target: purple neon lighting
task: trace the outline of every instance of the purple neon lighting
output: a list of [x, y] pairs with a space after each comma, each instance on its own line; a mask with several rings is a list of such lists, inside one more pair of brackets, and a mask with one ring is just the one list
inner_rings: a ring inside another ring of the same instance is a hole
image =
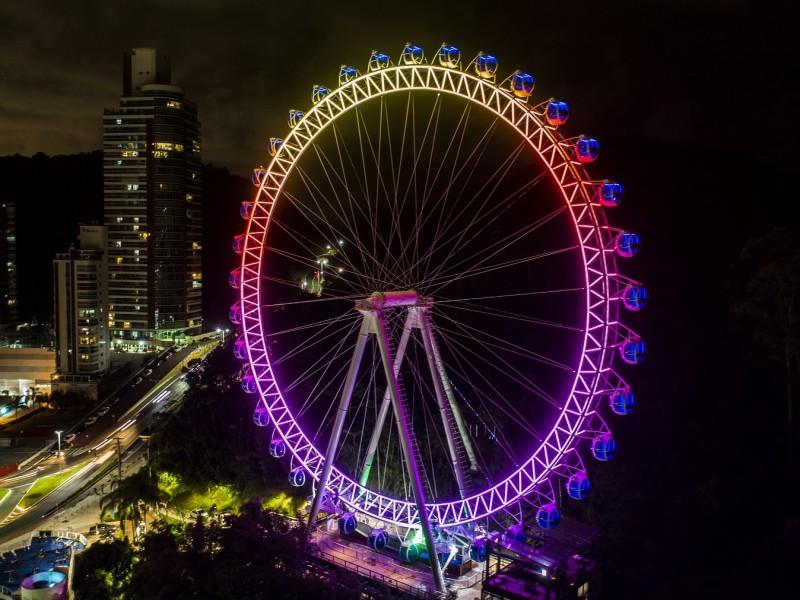
[[[557, 420], [543, 442], [518, 469], [505, 479], [462, 500], [428, 503], [430, 518], [445, 527], [479, 520], [532, 493], [540, 495], [542, 505], [553, 496], [549, 476], [568, 477], [572, 472], [584, 470], [574, 447], [580, 440], [594, 440], [611, 432], [596, 410], [599, 400], [620, 384], [611, 367], [617, 345], [618, 294], [609, 282], [616, 272], [615, 239], [609, 239], [605, 215], [587, 189], [588, 176], [574, 158], [574, 150], [538, 115], [510, 94], [470, 74], [430, 65], [404, 65], [367, 73], [357, 80], [375, 80], [374, 87], [364, 83], [368, 98], [359, 91], [359, 102], [381, 94], [418, 88], [425, 85], [481, 105], [512, 125], [537, 153], [548, 168], [570, 213], [584, 265], [586, 315], [582, 353], [571, 389]], [[265, 339], [261, 310], [261, 272], [272, 207], [298, 158], [319, 133], [341, 113], [348, 109], [354, 82], [348, 82], [321, 99], [284, 139], [283, 152], [272, 158], [267, 168], [254, 170], [254, 182], [258, 187], [257, 197], [249, 215], [240, 271], [240, 293], [242, 326], [251, 371], [261, 397], [275, 426], [275, 432], [301, 467], [296, 468], [318, 480], [324, 458], [295, 421], [275, 379]], [[334, 466], [328, 486], [350, 508], [402, 526], [416, 524], [417, 517], [414, 502], [383, 495], [359, 485]], [[381, 82], [389, 82], [385, 92], [379, 92]], [[468, 92], [477, 87], [480, 94]]]

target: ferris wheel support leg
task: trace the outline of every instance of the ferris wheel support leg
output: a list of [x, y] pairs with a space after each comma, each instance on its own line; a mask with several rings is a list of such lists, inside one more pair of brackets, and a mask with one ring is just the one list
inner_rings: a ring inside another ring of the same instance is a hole
[[309, 515], [309, 533], [314, 526], [319, 512], [322, 498], [329, 479], [343, 426], [346, 418], [357, 377], [360, 363], [362, 359], [367, 341], [373, 329], [370, 316], [364, 315], [354, 349], [350, 365], [343, 388], [336, 417], [331, 435], [328, 444], [325, 460]]
[[466, 498], [467, 490], [466, 479], [461, 458], [456, 445], [456, 437], [459, 432], [454, 429], [455, 413], [448, 414], [448, 409], [452, 409], [452, 405], [448, 406], [443, 387], [444, 379], [437, 368], [433, 350], [434, 342], [426, 308], [413, 309], [419, 311], [419, 326], [436, 398], [442, 420], [451, 461], [461, 499]]
[[[371, 436], [367, 450], [364, 464], [359, 481], [360, 485], [366, 486], [377, 449], [380, 438], [391, 403], [390, 387], [387, 385], [379, 411]], [[414, 325], [414, 319], [412, 313], [409, 311], [403, 328], [394, 359], [394, 374], [397, 375], [401, 366], [410, 336], [411, 330]]]
[[[478, 471], [478, 464], [473, 446], [459, 408], [456, 402], [452, 387], [439, 351], [438, 345], [430, 322], [427, 318], [425, 322], [428, 326], [431, 350], [440, 381], [454, 419], [469, 462], [470, 470], [474, 472]], [[436, 374], [432, 372], [434, 380], [437, 380]]]
[[411, 426], [406, 416], [407, 412], [393, 368], [393, 360], [389, 346], [385, 324], [381, 312], [376, 310], [375, 314], [376, 336], [388, 384], [395, 416], [401, 436], [402, 447], [410, 482], [412, 486], [417, 507], [420, 525], [424, 536], [437, 593], [445, 594], [445, 587], [443, 573], [437, 555], [426, 504], [424, 489], [414, 450], [412, 445]]

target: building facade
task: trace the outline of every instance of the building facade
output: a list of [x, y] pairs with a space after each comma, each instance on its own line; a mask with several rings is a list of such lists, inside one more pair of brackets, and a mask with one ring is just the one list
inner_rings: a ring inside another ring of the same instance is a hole
[[53, 377], [54, 389], [70, 389], [86, 387], [87, 395], [96, 396], [96, 387], [100, 377], [108, 371], [110, 364], [110, 348], [108, 330], [108, 286], [106, 250], [108, 237], [106, 226], [84, 225], [80, 227], [80, 249], [72, 248], [66, 253], [57, 255], [53, 262], [54, 280], [56, 346], [56, 371]]
[[17, 307], [16, 254], [16, 229], [15, 206], [10, 202], [0, 202], [0, 330], [15, 324], [18, 319]]
[[202, 266], [201, 262], [202, 222], [200, 126], [195, 105], [185, 98], [181, 89], [172, 84], [169, 58], [150, 48], [136, 48], [125, 54], [123, 74], [123, 93], [118, 107], [106, 110], [103, 118], [104, 218], [108, 231], [109, 306], [108, 320], [113, 348], [126, 351], [149, 351], [199, 333], [202, 327]]

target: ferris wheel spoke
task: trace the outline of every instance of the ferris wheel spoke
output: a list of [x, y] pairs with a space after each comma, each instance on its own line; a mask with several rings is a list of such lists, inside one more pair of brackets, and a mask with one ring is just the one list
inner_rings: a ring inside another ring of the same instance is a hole
[[[461, 232], [455, 232], [447, 239], [437, 245], [451, 248], [446, 258], [442, 260], [438, 268], [428, 278], [432, 278], [442, 275], [442, 271], [452, 256], [456, 248], [462, 249], [501, 217], [510, 206], [509, 202], [517, 200], [519, 196], [527, 192], [538, 184], [542, 176], [541, 174], [535, 177], [497, 203], [485, 214], [483, 227], [476, 229], [470, 238], [455, 245], [455, 238], [460, 236]], [[446, 270], [445, 274], [452, 272], [457, 266], [474, 261], [476, 257], [494, 249], [501, 245], [499, 252], [536, 230], [565, 211], [565, 207], [560, 207], [531, 223], [526, 224], [513, 232], [485, 247], [480, 248], [473, 254], [452, 265]], [[426, 269], [429, 267], [436, 245], [432, 244], [424, 259], [426, 260]], [[489, 256], [484, 256], [484, 260], [493, 257], [497, 252]]]
[[[341, 200], [325, 165], [320, 155], [321, 151], [315, 143], [314, 148], [336, 201], [337, 206], [335, 208], [326, 194], [324, 194], [302, 168], [298, 167], [298, 173], [305, 186], [308, 193], [314, 200], [317, 205], [320, 214], [324, 216], [325, 213], [316, 198], [321, 196], [325, 202], [332, 211], [339, 216], [346, 230], [344, 233], [338, 231], [333, 228], [325, 217], [324, 219], [330, 228], [336, 235], [337, 240], [343, 238], [347, 239], [351, 243], [359, 250], [363, 259], [367, 252], [360, 239], [360, 236], [351, 224], [345, 211], [342, 206]], [[352, 266], [346, 249], [339, 247], [339, 249]], [[315, 194], [311, 189], [312, 184], [319, 194]], [[368, 263], [362, 260], [365, 267]], [[369, 275], [375, 275], [371, 271]]]
[[[319, 252], [315, 252], [312, 247], [313, 243], [305, 236], [300, 233], [295, 231], [280, 220], [274, 219], [273, 223], [296, 242], [299, 245], [305, 249], [311, 256], [315, 256]], [[353, 273], [359, 281], [363, 281], [363, 275], [354, 269]], [[345, 280], [345, 284], [352, 288], [352, 292], [358, 292], [357, 288], [352, 284]]]
[[[324, 238], [329, 240], [332, 245], [337, 244], [337, 240], [347, 236], [333, 226], [327, 216], [327, 211], [324, 210], [317, 199], [319, 197], [323, 198], [328, 206], [333, 207], [325, 194], [324, 194], [315, 185], [318, 195], [313, 192], [309, 183], [309, 178], [304, 174], [303, 170], [298, 167], [298, 173], [306, 188], [317, 208], [316, 213], [309, 214], [305, 208], [305, 203], [291, 194], [287, 192], [287, 196], [292, 200], [297, 211], [301, 212], [308, 222], [317, 229]], [[316, 219], [325, 223], [333, 239], [327, 238], [324, 233], [320, 230], [312, 216], [316, 216]], [[356, 273], [359, 273], [344, 248], [340, 248], [342, 255], [350, 268]], [[362, 259], [364, 255], [364, 249], [360, 247], [360, 242], [357, 235], [354, 235], [356, 245], [362, 253]], [[362, 260], [362, 263], [366, 268], [367, 262]]]
[[[305, 208], [301, 208], [303, 202], [301, 201], [290, 194], [287, 194], [297, 209], [299, 213], [303, 213], [309, 223], [316, 229], [320, 236], [326, 239], [326, 234], [307, 213]], [[370, 276], [358, 270], [351, 260], [350, 261], [346, 254], [343, 254], [349, 271], [357, 276], [362, 283], [362, 285], [369, 285], [366, 282], [370, 281]], [[342, 236], [335, 234], [338, 233], [332, 230], [334, 241]], [[372, 280], [378, 280], [378, 277], [373, 277]]]
[[556, 294], [581, 292], [585, 292], [585, 288], [580, 287], [574, 288], [566, 288], [513, 293], [478, 296], [462, 298], [452, 298], [437, 296], [436, 303], [438, 305], [484, 300], [519, 298], [533, 296], [551, 295]]
[[[366, 121], [360, 111], [356, 109], [356, 114], [362, 158], [362, 163], [366, 163], [364, 151], [365, 144], [376, 168], [375, 197], [374, 211], [370, 212], [373, 216], [370, 222], [370, 229], [372, 233], [374, 251], [377, 255], [377, 242], [380, 237], [378, 233], [380, 229], [378, 219], [378, 201], [382, 190], [384, 197], [388, 202], [391, 195], [386, 186], [380, 167], [381, 160], [380, 147], [376, 154], [372, 141], [372, 137], [369, 131]], [[381, 270], [388, 273], [397, 273], [404, 256], [395, 256], [391, 249], [392, 238], [387, 241], [380, 240], [385, 249], [385, 259], [380, 262]], [[382, 140], [383, 120], [381, 115], [379, 129], [379, 140]], [[393, 265], [386, 264], [391, 258]], [[364, 133], [362, 138], [362, 128]]]
[[[461, 185], [452, 203], [454, 207], [458, 205], [465, 189], [469, 186], [473, 177], [478, 171], [477, 167], [489, 146], [490, 141], [494, 136], [499, 118], [495, 118], [487, 127], [461, 165], [457, 172], [451, 171], [451, 176], [448, 185], [440, 196], [440, 202], [442, 207], [440, 216], [444, 214], [450, 198], [453, 185], [457, 180]], [[443, 233], [437, 224], [437, 230], [429, 247], [428, 254], [432, 254], [433, 249], [437, 247], [437, 243]], [[448, 214], [448, 221], [452, 222], [453, 214]], [[454, 170], [457, 163], [457, 154], [453, 168]], [[419, 227], [417, 227], [414, 235], [418, 235]], [[459, 144], [459, 155], [461, 148]], [[445, 229], [449, 229], [449, 224]], [[416, 222], [421, 221], [417, 218]]]
[[574, 245], [563, 248], [538, 253], [517, 259], [507, 261], [479, 268], [476, 265], [465, 271], [451, 276], [442, 276], [423, 282], [428, 286], [437, 286], [426, 294], [435, 297], [440, 290], [457, 281], [462, 281], [468, 278], [474, 277], [520, 265], [534, 262], [560, 254], [575, 250], [579, 246]]
[[[475, 355], [479, 357], [486, 363], [491, 365], [497, 370], [517, 383], [531, 393], [537, 396], [555, 408], [559, 408], [559, 404], [546, 392], [538, 385], [520, 371], [507, 360], [498, 354], [493, 348], [506, 349], [498, 345], [477, 340], [466, 332], [460, 332], [450, 329], [442, 328], [442, 330], [456, 336], [465, 338], [471, 341], [475, 341], [482, 346], [486, 353], [502, 363], [503, 368], [489, 360], [485, 354], [481, 353]], [[510, 370], [513, 375], [511, 377], [506, 369]], [[474, 352], [471, 348], [469, 352]]]
[[[329, 371], [335, 363], [335, 359], [344, 357], [352, 349], [345, 344], [346, 337], [343, 337], [337, 345], [329, 349], [326, 353], [325, 358], [332, 354], [331, 360], [326, 360], [322, 358], [317, 362], [322, 364], [320, 365], [316, 363], [311, 367], [317, 372], [321, 372], [321, 376], [317, 377], [314, 385], [310, 391], [305, 395], [305, 399], [297, 412], [298, 418], [302, 418], [306, 413], [319, 399], [323, 393], [330, 390], [330, 385], [326, 385], [322, 382], [338, 382], [338, 388], [336, 391], [336, 396], [340, 394], [344, 379], [345, 372], [349, 365], [345, 362], [339, 366], [337, 370], [330, 376]], [[328, 404], [333, 407], [333, 401]], [[326, 411], [326, 416], [330, 413]]]
[[483, 305], [476, 304], [465, 302], [454, 304], [453, 308], [457, 310], [461, 310], [478, 314], [498, 317], [504, 319], [510, 319], [528, 323], [535, 325], [540, 325], [560, 329], [564, 329], [579, 332], [584, 332], [583, 328], [544, 319], [535, 318], [522, 314]]
[[[437, 329], [453, 356], [458, 358], [469, 365], [468, 371], [478, 376], [488, 388], [495, 393], [498, 399], [503, 399], [501, 403], [481, 390], [478, 386], [473, 386], [476, 393], [480, 393], [492, 405], [493, 409], [498, 410], [523, 427], [527, 433], [533, 436], [539, 441], [543, 439], [537, 430], [519, 410], [516, 406], [505, 400], [503, 395], [488, 379], [481, 369], [474, 369], [464, 353], [475, 354], [469, 347], [446, 335], [438, 327]], [[471, 378], [465, 377], [465, 381], [472, 382]], [[462, 376], [466, 375], [466, 371], [462, 370]], [[491, 415], [491, 410], [487, 410], [487, 414]], [[502, 427], [497, 430], [502, 433]], [[509, 443], [509, 448], [513, 447]]]
[[[450, 137], [446, 150], [439, 164], [430, 187], [426, 184], [426, 190], [422, 200], [422, 216], [415, 221], [413, 234], [409, 237], [414, 238], [416, 250], [414, 254], [414, 263], [410, 268], [416, 271], [415, 278], [420, 279], [420, 269], [421, 261], [419, 257], [418, 245], [422, 230], [435, 215], [437, 216], [437, 225], [432, 239], [437, 239], [445, 210], [448, 192], [453, 183], [457, 166], [468, 124], [471, 106], [466, 104], [460, 116], [455, 129]], [[456, 148], [456, 153], [452, 163], [448, 184], [443, 193], [437, 194], [432, 206], [426, 212], [425, 208], [429, 201], [435, 185], [443, 171], [454, 145]]]
[[[489, 333], [481, 329], [462, 323], [443, 313], [439, 313], [446, 319], [460, 328], [462, 331], [459, 335], [466, 338], [485, 345], [489, 345], [502, 349], [543, 364], [571, 373], [575, 372], [574, 368], [553, 359], [534, 352], [516, 344], [507, 341], [502, 338]], [[477, 336], [483, 336], [483, 339]]]
[[280, 358], [274, 363], [276, 366], [286, 361], [328, 339], [334, 335], [341, 333], [349, 327], [353, 327], [353, 323], [357, 321], [355, 316], [343, 316], [340, 322], [341, 326], [324, 336], [320, 337], [327, 329], [335, 324], [335, 322], [331, 322], [322, 329], [318, 331], [308, 338], [303, 340], [292, 348], [287, 352], [281, 354]]
[[306, 330], [337, 322], [341, 322], [345, 315], [341, 315], [332, 317], [310, 323], [299, 325], [289, 328], [277, 331], [271, 331], [265, 334], [266, 337], [271, 338], [277, 337], [279, 336]]
[[[521, 142], [514, 150], [483, 183], [475, 194], [462, 206], [460, 211], [456, 213], [442, 234], [446, 233], [468, 210], [473, 214], [467, 226], [462, 228], [457, 233], [456, 239], [451, 243], [449, 243], [450, 249], [446, 258], [442, 260], [434, 273], [434, 277], [443, 270], [455, 251], [463, 246], [464, 237], [471, 231], [476, 222], [485, 219], [486, 207], [505, 178], [525, 148], [525, 143]], [[484, 199], [477, 208], [473, 208], [473, 204], [479, 196]], [[518, 195], [513, 194], [509, 197], [513, 201], [518, 200]], [[490, 225], [487, 218], [481, 231]], [[483, 193], [493, 183], [488, 194]], [[505, 206], [509, 199], [507, 197], [501, 206]]]

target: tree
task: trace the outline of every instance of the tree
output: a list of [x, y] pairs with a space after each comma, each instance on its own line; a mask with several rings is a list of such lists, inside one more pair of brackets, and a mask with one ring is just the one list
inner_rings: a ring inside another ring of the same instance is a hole
[[793, 457], [794, 407], [794, 387], [800, 368], [800, 231], [780, 226], [761, 237], [750, 240], [742, 251], [737, 267], [740, 282], [732, 308], [732, 313], [751, 326], [752, 339], [766, 352], [766, 361], [778, 367], [781, 376], [785, 397], [787, 444], [790, 461]]
[[108, 543], [99, 542], [92, 545], [76, 556], [75, 569], [73, 580], [73, 587], [77, 600], [114, 600], [124, 598], [127, 585], [130, 578], [133, 559], [133, 550], [127, 542], [116, 540]]
[[100, 501], [101, 516], [105, 516], [112, 511], [120, 521], [121, 527], [125, 531], [124, 523], [131, 520], [135, 532], [140, 521], [146, 520], [148, 510], [157, 508], [159, 503], [165, 499], [165, 494], [159, 489], [156, 479], [151, 476], [147, 468], [142, 468], [135, 474], [119, 481], [114, 489]]

